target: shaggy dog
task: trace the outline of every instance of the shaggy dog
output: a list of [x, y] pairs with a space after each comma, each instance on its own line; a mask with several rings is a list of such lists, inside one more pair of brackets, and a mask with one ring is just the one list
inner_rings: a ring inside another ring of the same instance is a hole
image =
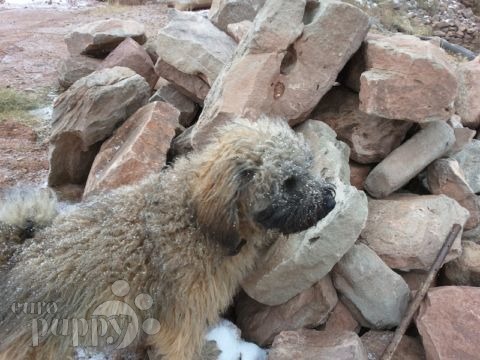
[[[0, 359], [17, 360], [31, 359], [48, 360], [73, 358], [75, 345], [92, 346], [90, 331], [103, 336], [115, 334], [110, 325], [108, 330], [94, 329], [79, 321], [75, 327], [61, 328], [58, 319], [67, 319], [62, 326], [73, 326], [73, 319], [93, 319], [95, 309], [103, 303], [112, 314], [119, 309], [120, 303], [139, 309], [137, 294], [148, 294], [154, 301], [137, 312], [139, 320], [135, 329], [139, 334], [129, 348], [144, 345], [150, 347], [158, 358], [172, 360], [187, 360], [200, 358], [205, 329], [218, 321], [220, 313], [228, 307], [242, 279], [252, 271], [261, 250], [266, 248], [279, 233], [288, 234], [306, 230], [327, 215], [335, 205], [334, 186], [310, 174], [312, 154], [303, 139], [292, 131], [284, 120], [262, 118], [255, 122], [239, 119], [221, 128], [211, 142], [201, 151], [178, 159], [173, 166], [135, 186], [125, 187], [92, 198], [56, 216], [50, 225], [42, 229], [35, 229], [35, 214], [25, 215], [19, 220], [23, 208], [10, 199], [4, 206], [16, 208], [17, 219], [6, 216], [11, 211], [3, 211], [1, 238], [6, 249], [12, 242], [17, 244], [3, 263], [0, 284]], [[121, 299], [112, 295], [111, 285], [118, 280], [124, 280], [130, 286]], [[148, 335], [137, 329], [148, 318], [157, 319], [161, 327]], [[114, 347], [112, 335], [97, 346]], [[18, 245], [19, 239], [29, 237], [22, 245]], [[51, 204], [46, 205], [52, 215]]]

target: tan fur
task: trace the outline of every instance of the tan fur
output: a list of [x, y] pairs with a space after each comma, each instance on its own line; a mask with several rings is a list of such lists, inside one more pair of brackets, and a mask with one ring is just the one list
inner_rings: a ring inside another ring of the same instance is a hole
[[[223, 128], [216, 140], [199, 153], [179, 159], [173, 167], [135, 186], [122, 188], [94, 198], [56, 217], [51, 225], [26, 242], [22, 251], [15, 254], [1, 277], [2, 298], [0, 304], [0, 359], [17, 360], [28, 358], [42, 360], [67, 359], [72, 357], [73, 349], [64, 337], [49, 336], [41, 346], [32, 348], [28, 324], [32, 317], [13, 315], [10, 309], [13, 302], [55, 301], [59, 305], [55, 318], [89, 318], [96, 305], [115, 298], [110, 291], [111, 284], [118, 279], [126, 280], [132, 287], [125, 301], [133, 306], [135, 295], [142, 293], [150, 294], [154, 300], [153, 308], [139, 315], [159, 319], [161, 332], [149, 337], [140, 337], [134, 345], [147, 344], [164, 360], [190, 360], [199, 358], [206, 328], [218, 321], [219, 314], [228, 307], [243, 278], [253, 269], [260, 251], [270, 244], [273, 234], [254, 223], [252, 213], [263, 206], [265, 195], [290, 166], [308, 167], [311, 155], [304, 142], [284, 122], [264, 119], [255, 123], [239, 120]], [[244, 185], [242, 178], [244, 169], [255, 169], [254, 179]], [[247, 240], [236, 256], [229, 256], [241, 240]]]

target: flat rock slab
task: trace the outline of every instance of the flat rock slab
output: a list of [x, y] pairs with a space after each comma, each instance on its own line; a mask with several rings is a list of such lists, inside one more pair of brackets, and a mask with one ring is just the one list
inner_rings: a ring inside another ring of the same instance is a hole
[[130, 69], [121, 66], [97, 71], [77, 81], [54, 102], [52, 120], [52, 133], [50, 141], [50, 168], [48, 182], [50, 186], [57, 186], [65, 184], [81, 184], [86, 181], [92, 162], [103, 140], [112, 135], [113, 131], [140, 107], [147, 103], [150, 93], [150, 87], [144, 78]]
[[448, 151], [455, 141], [454, 131], [449, 125], [444, 122], [433, 122], [428, 124], [411, 138], [393, 151], [370, 172], [365, 182], [365, 188], [370, 195], [377, 198], [382, 198], [391, 194], [405, 185], [431, 163]]
[[82, 55], [75, 56], [70, 56], [65, 59], [60, 61], [58, 72], [58, 80], [61, 87], [68, 89], [73, 83], [97, 70], [101, 63], [101, 60], [94, 58]]
[[[469, 215], [467, 210], [462, 207], [454, 200], [444, 195], [430, 195], [422, 196], [405, 194], [393, 196], [382, 200], [369, 199], [369, 213], [367, 223], [360, 237], [361, 241], [366, 244], [379, 255], [386, 264], [392, 268], [405, 271], [414, 270], [429, 270], [453, 225], [457, 223], [463, 226]], [[446, 263], [461, 255], [461, 234], [459, 234], [446, 258]]]
[[263, 347], [271, 344], [275, 336], [282, 331], [300, 329], [305, 327], [312, 328], [320, 325], [324, 323], [335, 306], [338, 300], [336, 291], [328, 274], [316, 284], [283, 304], [275, 306], [270, 306], [259, 303], [242, 293], [236, 303], [237, 324], [242, 331], [242, 337]]
[[328, 274], [336, 263], [354, 244], [364, 226], [367, 216], [367, 200], [365, 194], [352, 187], [339, 182], [337, 185], [336, 206], [330, 213], [315, 226], [303, 232], [286, 237], [282, 236], [275, 242], [258, 264], [256, 271], [242, 282], [242, 286], [249, 296], [262, 303], [270, 305], [277, 305], [282, 304], [314, 284]]
[[145, 43], [146, 38], [144, 25], [132, 20], [108, 19], [110, 20], [102, 20], [83, 25], [65, 36], [65, 40], [68, 50], [72, 56], [82, 54], [96, 57], [103, 58], [109, 53], [126, 38], [131, 38], [141, 44]]
[[480, 97], [480, 57], [478, 57], [469, 62], [461, 63], [458, 67], [457, 71], [459, 82], [459, 89], [455, 104], [456, 112], [460, 115], [463, 125], [476, 129], [480, 126], [480, 103], [478, 100]]
[[205, 107], [193, 132], [192, 138], [194, 147], [205, 144], [213, 129], [222, 123], [240, 115], [254, 119], [261, 114], [282, 116], [294, 124], [304, 120], [322, 97], [334, 83], [338, 74], [347, 61], [360, 45], [366, 34], [368, 27], [368, 16], [357, 8], [347, 3], [328, 0], [319, 3], [283, 0], [267, 0], [255, 18], [253, 28], [241, 42], [231, 62], [222, 71], [205, 101]]
[[366, 113], [391, 119], [406, 120], [421, 122], [440, 120], [446, 120], [452, 115], [458, 87], [454, 65], [450, 63], [447, 54], [439, 47], [429, 42], [421, 40], [414, 36], [399, 34], [388, 36], [373, 34], [367, 38], [365, 43], [364, 60], [366, 67], [360, 78], [360, 109]]
[[180, 130], [179, 118], [180, 114], [178, 110], [171, 105], [164, 102], [152, 102], [139, 109], [115, 132], [113, 136], [103, 143], [99, 153], [96, 157], [91, 169], [84, 191], [84, 198], [90, 195], [111, 190], [122, 186], [135, 184], [152, 174], [160, 172], [166, 164], [167, 153], [170, 147], [171, 141]]
[[464, 149], [453, 156], [453, 158], [457, 160], [469, 185], [475, 193], [480, 193], [480, 140], [474, 138]]
[[268, 360], [330, 360], [334, 359], [349, 360], [367, 360], [368, 358], [362, 343], [358, 335], [352, 332], [329, 333], [322, 331], [308, 330], [307, 329], [296, 331], [286, 331], [279, 334], [275, 339], [269, 354]]
[[363, 244], [355, 244], [335, 266], [332, 274], [334, 285], [341, 295], [341, 299], [360, 323], [366, 327], [376, 329], [386, 329], [394, 327], [399, 324], [408, 304], [410, 292], [408, 286], [402, 278], [392, 270], [367, 246]]
[[130, 38], [127, 38], [120, 43], [103, 61], [99, 68], [99, 69], [108, 68], [119, 66], [130, 68], [138, 74], [145, 78], [152, 90], [158, 79], [152, 60], [144, 48], [135, 41]]
[[[394, 335], [394, 331], [379, 331], [371, 330], [360, 337], [366, 350], [367, 354], [369, 360], [381, 360], [382, 355], [390, 343]], [[391, 360], [425, 360], [425, 352], [419, 339], [404, 335], [397, 348]]]
[[238, 23], [247, 20], [253, 20], [259, 10], [264, 4], [266, 0], [213, 0], [209, 12], [209, 20], [220, 29], [226, 32], [229, 24]]
[[446, 264], [444, 273], [449, 282], [450, 283], [456, 285], [480, 286], [480, 245], [471, 241], [466, 241], [462, 241], [463, 251], [460, 257]]
[[350, 90], [340, 86], [334, 87], [324, 96], [311, 115], [311, 118], [322, 121], [329, 125], [337, 134], [339, 139], [347, 143], [351, 149], [350, 158], [358, 163], [365, 164], [377, 163], [384, 159], [389, 153], [401, 144], [412, 124], [411, 122], [387, 119], [373, 115], [369, 115], [359, 110], [359, 99], [357, 94]]
[[[208, 19], [201, 15], [196, 13], [172, 11], [170, 14], [171, 18], [169, 23], [164, 27], [159, 30], [155, 38], [155, 43], [156, 51], [160, 59], [172, 66], [179, 71], [186, 74], [198, 76], [211, 86], [225, 64], [229, 62], [237, 46], [236, 42], [226, 34], [213, 25]], [[158, 74], [164, 76], [163, 72]]]
[[479, 338], [480, 340], [480, 288], [475, 287], [447, 286], [431, 289], [422, 303], [415, 321], [425, 349], [427, 359], [445, 360], [449, 359], [475, 360], [479, 359], [480, 347]]

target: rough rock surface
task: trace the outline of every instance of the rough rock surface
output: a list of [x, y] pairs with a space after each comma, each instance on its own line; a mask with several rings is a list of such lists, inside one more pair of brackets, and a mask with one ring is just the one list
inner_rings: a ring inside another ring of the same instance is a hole
[[242, 293], [236, 303], [237, 324], [242, 331], [242, 335], [246, 340], [251, 341], [263, 347], [271, 344], [275, 336], [282, 331], [300, 329], [306, 327], [312, 328], [324, 323], [335, 306], [338, 299], [329, 274], [312, 287], [304, 291], [283, 304], [275, 306], [270, 306], [259, 303]]
[[101, 60], [81, 55], [71, 56], [65, 59], [61, 60], [58, 70], [58, 80], [60, 85], [65, 89], [69, 88], [73, 83], [81, 78], [86, 76], [97, 70], [97, 69], [101, 62]]
[[480, 126], [480, 103], [478, 100], [480, 97], [480, 56], [472, 61], [460, 64], [458, 67], [459, 89], [455, 104], [456, 111], [462, 119], [463, 125], [476, 129]]
[[182, 126], [187, 127], [191, 126], [195, 119], [198, 109], [195, 103], [191, 99], [179, 92], [175, 86], [166, 80], [161, 77], [157, 82], [155, 86], [156, 92], [152, 96], [149, 101], [163, 101], [168, 103], [172, 105], [180, 111], [179, 121]]
[[120, 66], [129, 68], [146, 79], [152, 90], [158, 80], [158, 76], [155, 71], [154, 65], [150, 57], [143, 47], [141, 46], [135, 41], [130, 38], [127, 38], [118, 45], [103, 61], [98, 69], [111, 68], [116, 66]]
[[386, 197], [406, 184], [423, 170], [427, 166], [432, 162], [443, 155], [452, 146], [455, 141], [454, 131], [450, 126], [443, 122], [434, 122], [427, 125], [412, 137], [391, 153], [370, 172], [365, 182], [365, 188], [370, 195], [377, 198]]
[[370, 165], [365, 165], [356, 163], [351, 161], [350, 163], [349, 161], [350, 173], [350, 181], [351, 185], [356, 187], [359, 190], [364, 190], [364, 184], [367, 177], [372, 168]]
[[[237, 45], [234, 40], [222, 31], [217, 28], [207, 19], [203, 16], [197, 13], [172, 11], [171, 20], [164, 28], [160, 29], [155, 39], [156, 51], [160, 59], [181, 72], [199, 77], [211, 86], [225, 64], [229, 62]], [[164, 76], [163, 72], [158, 75]]]
[[76, 55], [83, 54], [103, 58], [109, 53], [126, 38], [131, 38], [141, 44], [145, 43], [146, 38], [144, 25], [132, 20], [108, 19], [110, 20], [102, 20], [86, 24], [76, 29], [65, 37], [65, 41], [68, 49], [71, 55]]
[[480, 193], [480, 140], [473, 139], [463, 150], [453, 156], [458, 162], [469, 185], [475, 193]]
[[264, 4], [266, 0], [213, 0], [209, 13], [209, 17], [210, 21], [223, 31], [227, 32], [227, 28], [229, 24], [238, 23], [247, 20], [253, 20], [258, 11]]
[[99, 153], [96, 157], [91, 169], [85, 188], [84, 197], [123, 186], [135, 184], [153, 173], [158, 173], [165, 166], [167, 154], [172, 140], [180, 128], [178, 119], [180, 114], [178, 110], [171, 105], [164, 102], [152, 102], [139, 109], [115, 132], [113, 136], [103, 143]]
[[351, 360], [367, 360], [368, 358], [362, 343], [358, 335], [353, 332], [327, 333], [322, 331], [308, 330], [304, 330], [295, 331], [286, 331], [279, 334], [275, 339], [269, 354], [268, 360], [330, 360], [334, 359]]
[[460, 257], [446, 264], [444, 274], [450, 283], [456, 285], [461, 285], [480, 286], [480, 245], [471, 241], [462, 241], [463, 251]]
[[[407, 271], [414, 269], [421, 270], [429, 270], [453, 225], [458, 222], [462, 226], [469, 216], [468, 212], [454, 200], [444, 195], [429, 195], [423, 196], [404, 194], [400, 194], [381, 200], [369, 199], [369, 213], [367, 223], [360, 236], [360, 240], [367, 245], [379, 255], [386, 264], [392, 268]], [[446, 258], [446, 262], [453, 260], [461, 254], [460, 233]]]
[[464, 128], [463, 127], [459, 128], [454, 128], [455, 142], [453, 145], [445, 155], [446, 156], [452, 156], [463, 150], [468, 144], [472, 141], [476, 134], [476, 131], [468, 128]]
[[359, 110], [359, 102], [358, 95], [350, 90], [340, 86], [332, 88], [322, 99], [311, 115], [311, 118], [325, 122], [337, 133], [339, 139], [347, 143], [351, 149], [350, 158], [355, 161], [362, 164], [367, 164], [379, 162], [385, 158], [389, 153], [401, 144], [412, 124], [411, 122], [387, 119], [372, 115], [369, 115]]
[[140, 107], [147, 103], [150, 92], [150, 87], [143, 77], [137, 74], [130, 69], [121, 67], [117, 67], [94, 72], [73, 84], [68, 90], [58, 97], [54, 104], [52, 119], [52, 135], [50, 141], [50, 168], [48, 182], [51, 187], [69, 183], [80, 184], [86, 181], [91, 165], [102, 141], [111, 135], [116, 127], [123, 122]]
[[206, 100], [204, 109], [194, 130], [192, 139], [194, 147], [200, 146], [205, 143], [213, 128], [239, 114], [254, 118], [263, 113], [285, 117], [293, 124], [303, 121], [322, 97], [334, 83], [339, 72], [350, 57], [360, 45], [368, 29], [368, 16], [356, 7], [346, 3], [328, 0], [319, 3], [283, 0], [268, 0], [255, 18], [253, 29], [240, 44], [231, 62], [221, 72]]
[[475, 194], [468, 184], [460, 167], [456, 160], [448, 158], [443, 158], [435, 161], [427, 168], [427, 180], [429, 189], [432, 194], [443, 194], [455, 200], [463, 207], [469, 211], [470, 216], [465, 224], [464, 228], [468, 230], [474, 228], [480, 224], [480, 207], [479, 198]]
[[229, 24], [227, 27], [227, 34], [228, 34], [238, 43], [243, 39], [250, 30], [253, 25], [252, 21], [245, 20], [238, 23]]
[[392, 36], [372, 35], [367, 38], [364, 53], [365, 57], [366, 71], [362, 73], [360, 80], [360, 109], [366, 113], [391, 119], [406, 120], [421, 122], [440, 120], [446, 120], [453, 114], [453, 106], [457, 91], [457, 83], [454, 65], [450, 63], [447, 54], [439, 47], [429, 42], [423, 41], [414, 36], [398, 34]]
[[361, 328], [359, 323], [355, 319], [352, 315], [348, 308], [340, 301], [338, 301], [337, 304], [328, 318], [326, 322], [323, 330], [327, 332], [332, 333], [347, 331], [352, 331], [358, 333]]
[[[414, 296], [414, 293], [418, 290], [419, 290], [428, 275], [428, 271], [411, 271], [407, 272], [401, 272], [400, 274], [407, 284], [411, 292], [412, 296]], [[435, 278], [432, 283], [431, 287], [435, 287], [437, 282]]]
[[296, 132], [302, 134], [304, 138], [310, 147], [314, 155], [314, 163], [312, 172], [323, 178], [328, 180], [339, 179], [346, 184], [350, 184], [350, 169], [348, 165], [350, 150], [346, 144], [336, 139], [336, 134], [327, 124], [313, 120], [307, 120], [295, 128]]
[[403, 279], [393, 271], [367, 246], [363, 244], [355, 244], [335, 266], [332, 273], [334, 284], [341, 296], [340, 298], [351, 311], [358, 321], [364, 326], [376, 329], [387, 329], [398, 325], [406, 309], [409, 299], [409, 288]]
[[[360, 337], [366, 351], [369, 360], [381, 360], [382, 355], [393, 338], [394, 332], [388, 331], [379, 331], [371, 330]], [[419, 339], [406, 335], [404, 335], [397, 348], [391, 360], [425, 360], [425, 352]]]
[[479, 349], [478, 340], [480, 336], [480, 288], [472, 287], [449, 286], [433, 288], [429, 291], [419, 310], [415, 321], [425, 349], [427, 359], [435, 359], [444, 360], [451, 359], [476, 360], [479, 356]]

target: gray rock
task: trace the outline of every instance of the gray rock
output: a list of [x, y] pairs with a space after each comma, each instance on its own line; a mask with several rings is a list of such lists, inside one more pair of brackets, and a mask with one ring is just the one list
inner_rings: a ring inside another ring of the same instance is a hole
[[222, 30], [226, 32], [229, 24], [237, 23], [246, 20], [253, 20], [259, 10], [264, 4], [266, 0], [213, 0], [209, 13], [209, 18], [212, 23]]
[[383, 329], [394, 327], [399, 324], [408, 304], [410, 291], [404, 280], [392, 270], [367, 246], [363, 244], [357, 244], [352, 247], [334, 267], [333, 274], [334, 285], [341, 295], [342, 300], [362, 325], [370, 328]]
[[370, 172], [365, 182], [365, 188], [370, 195], [377, 198], [386, 197], [406, 184], [423, 170], [425, 167], [448, 151], [455, 141], [454, 130], [444, 122], [433, 122], [428, 124], [421, 130], [411, 138], [391, 153]]
[[50, 168], [48, 182], [51, 187], [70, 183], [80, 184], [86, 181], [93, 159], [102, 141], [111, 135], [115, 129], [140, 107], [147, 103], [150, 92], [150, 87], [143, 77], [137, 74], [130, 69], [122, 67], [116, 67], [108, 69], [99, 70], [77, 81], [68, 90], [58, 97], [54, 103], [52, 119], [53, 123], [50, 144]]
[[[453, 225], [457, 223], [463, 226], [469, 215], [468, 211], [462, 207], [454, 200], [444, 195], [429, 195], [423, 196], [404, 194], [392, 196], [382, 200], [369, 199], [369, 214], [367, 223], [360, 236], [360, 240], [371, 248], [389, 267], [405, 271], [414, 270], [429, 270]], [[446, 258], [446, 262], [453, 260], [461, 254], [461, 234], [459, 234]]]
[[480, 140], [473, 139], [463, 150], [453, 156], [458, 162], [464, 174], [466, 180], [472, 189], [476, 193], [480, 193]]
[[208, 96], [205, 103], [205, 107], [193, 132], [193, 146], [200, 146], [205, 143], [213, 128], [239, 114], [254, 119], [263, 113], [285, 117], [292, 125], [303, 121], [322, 97], [334, 83], [338, 74], [347, 61], [360, 45], [368, 29], [368, 16], [357, 8], [347, 3], [328, 0], [319, 3], [315, 2], [278, 0], [268, 0], [254, 19], [253, 29], [240, 44], [231, 63], [223, 69]]
[[300, 329], [306, 327], [312, 328], [324, 323], [335, 306], [338, 299], [329, 274], [311, 288], [307, 289], [285, 303], [277, 306], [270, 306], [261, 304], [242, 293], [236, 302], [236, 306], [237, 324], [242, 331], [242, 335], [244, 339], [251, 341], [263, 347], [271, 344], [275, 336], [282, 331]]
[[148, 102], [159, 101], [163, 101], [168, 103], [172, 105], [180, 111], [179, 121], [182, 126], [187, 127], [191, 126], [195, 119], [198, 109], [195, 103], [191, 99], [179, 92], [175, 86], [166, 80], [162, 78], [160, 78], [155, 86], [156, 92], [152, 96]]
[[146, 38], [144, 25], [132, 20], [108, 19], [110, 20], [102, 20], [83, 25], [65, 36], [65, 40], [68, 50], [71, 55], [75, 55], [84, 54], [102, 58], [104, 57], [126, 38], [131, 38], [141, 44], [145, 43]]
[[[211, 86], [224, 65], [229, 62], [237, 45], [233, 39], [217, 28], [206, 18], [196, 13], [172, 11], [170, 21], [164, 28], [160, 29], [155, 38], [156, 51], [160, 59], [172, 66], [179, 71], [190, 75], [194, 75], [204, 80], [207, 84]], [[158, 74], [164, 77], [163, 73]]]
[[347, 143], [351, 148], [350, 158], [358, 163], [365, 164], [376, 163], [382, 160], [393, 150], [401, 144], [412, 124], [411, 122], [387, 119], [372, 115], [365, 114], [358, 109], [359, 105], [358, 94], [342, 87], [334, 87], [324, 96], [311, 115], [311, 118], [325, 122], [337, 133], [339, 139]]
[[69, 88], [73, 83], [82, 78], [90, 74], [96, 70], [100, 64], [102, 60], [81, 55], [76, 56], [71, 56], [61, 61], [58, 70], [58, 80], [60, 85], [65, 89]]

